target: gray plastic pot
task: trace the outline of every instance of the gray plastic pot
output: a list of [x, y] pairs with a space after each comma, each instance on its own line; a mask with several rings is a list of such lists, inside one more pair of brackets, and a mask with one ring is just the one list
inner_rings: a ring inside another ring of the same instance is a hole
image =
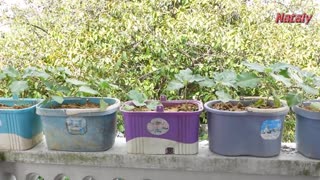
[[[284, 119], [289, 110], [289, 109], [284, 103], [282, 108], [270, 109], [261, 109], [248, 107], [246, 111], [237, 111], [237, 112], [217, 110], [212, 108], [212, 105], [222, 101], [216, 100], [205, 103], [205, 109], [207, 112], [208, 125], [209, 147], [211, 151], [221, 155], [232, 156], [246, 155], [250, 156], [267, 157], [275, 156], [280, 153], [283, 124]], [[241, 101], [244, 105], [249, 104], [255, 101], [254, 99]], [[237, 103], [240, 101], [231, 101], [231, 103]]]
[[[320, 135], [320, 112], [317, 112], [309, 111], [300, 107], [297, 105], [293, 107], [293, 111], [295, 112], [296, 116], [296, 136], [297, 150], [303, 155], [310, 158], [316, 159], [320, 159], [320, 144], [318, 139]], [[312, 102], [320, 102], [320, 100], [314, 100], [306, 102], [302, 103], [305, 105], [309, 105], [311, 101]]]

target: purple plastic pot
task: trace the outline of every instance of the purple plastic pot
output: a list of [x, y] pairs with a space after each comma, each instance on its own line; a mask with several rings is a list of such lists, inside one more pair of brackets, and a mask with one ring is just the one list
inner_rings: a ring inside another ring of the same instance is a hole
[[[127, 143], [127, 149], [128, 153], [149, 154], [196, 154], [198, 151], [198, 143], [199, 121], [200, 114], [203, 110], [203, 106], [202, 102], [195, 100], [169, 100], [167, 101], [165, 96], [161, 96], [160, 100], [162, 105], [157, 107], [156, 111], [146, 111], [136, 112], [123, 110], [125, 105], [132, 105], [131, 101], [126, 102], [120, 109], [124, 118], [126, 139]], [[185, 103], [190, 103], [198, 105], [198, 111], [188, 112], [164, 112], [164, 107], [180, 104], [184, 104]]]

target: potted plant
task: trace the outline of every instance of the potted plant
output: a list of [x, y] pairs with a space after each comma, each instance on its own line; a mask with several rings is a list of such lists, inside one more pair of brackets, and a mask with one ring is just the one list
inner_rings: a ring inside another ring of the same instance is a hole
[[10, 87], [2, 90], [2, 95], [12, 96], [14, 98], [0, 98], [0, 150], [24, 150], [29, 149], [41, 142], [43, 137], [41, 121], [35, 112], [36, 110], [36, 105], [41, 101], [38, 99], [23, 98], [29, 93], [24, 93], [30, 88], [29, 83], [40, 78], [46, 79], [48, 75], [33, 68], [27, 68], [23, 71], [19, 71], [12, 67], [8, 67], [3, 69], [0, 75], [1, 82], [3, 87]]
[[295, 75], [296, 79], [300, 85], [299, 88], [295, 88], [295, 91], [291, 92], [287, 97], [296, 115], [296, 147], [298, 152], [307, 157], [315, 159], [320, 159], [320, 144], [316, 142], [319, 140], [316, 138], [320, 136], [320, 99], [308, 100], [304, 100], [306, 99], [319, 94], [320, 77], [312, 73], [300, 70], [298, 70]]
[[[291, 65], [280, 63], [274, 64], [267, 67], [254, 63], [250, 63], [244, 62], [243, 64], [250, 70], [238, 74], [232, 71], [228, 70], [221, 73], [216, 73], [213, 80], [206, 78], [201, 84], [202, 86], [213, 87], [218, 100], [209, 101], [204, 104], [206, 112], [207, 110], [209, 144], [210, 150], [218, 154], [230, 156], [244, 155], [264, 157], [275, 156], [280, 153], [282, 131], [283, 127], [283, 122], [289, 109], [285, 102], [280, 100], [279, 91], [284, 90], [283, 86], [288, 87], [292, 86], [290, 78], [287, 75]], [[243, 97], [240, 93], [240, 87], [242, 91], [253, 91], [256, 89], [264, 91], [263, 97]], [[240, 97], [238, 100], [231, 100]]]
[[[116, 134], [116, 113], [120, 105], [120, 101], [116, 98], [98, 97], [82, 97], [89, 95], [97, 95], [102, 96], [99, 92], [91, 88], [89, 84], [71, 77], [67, 69], [56, 68], [58, 69], [50, 69], [51, 77], [43, 83], [47, 90], [46, 100], [44, 102], [37, 106], [37, 114], [40, 115], [43, 125], [48, 149], [54, 150], [73, 151], [103, 151], [112, 147], [114, 143]], [[102, 81], [97, 83], [101, 88], [105, 87], [106, 81]]]
[[[131, 90], [128, 95], [131, 101], [127, 101], [120, 109], [124, 118], [126, 139], [127, 143], [127, 149], [128, 153], [148, 154], [196, 154], [198, 151], [199, 116], [203, 109], [203, 106], [201, 102], [196, 100], [167, 100], [165, 96], [160, 96], [160, 101], [152, 100], [147, 100], [146, 95], [135, 90]], [[187, 88], [189, 84], [198, 82], [200, 79], [200, 75], [194, 75], [190, 69], [182, 70], [175, 75], [175, 79], [168, 83], [168, 91], [183, 89], [184, 98], [185, 98], [188, 90]]]

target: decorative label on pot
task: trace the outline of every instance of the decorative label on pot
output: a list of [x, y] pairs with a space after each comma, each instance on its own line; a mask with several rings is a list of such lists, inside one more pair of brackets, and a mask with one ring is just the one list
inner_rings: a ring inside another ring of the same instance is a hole
[[151, 120], [147, 125], [147, 129], [149, 132], [150, 133], [154, 135], [162, 135], [168, 132], [169, 128], [169, 125], [167, 121], [161, 118], [155, 118]]
[[66, 124], [68, 132], [73, 135], [82, 135], [86, 133], [87, 131], [87, 127], [86, 120], [84, 118], [74, 117], [70, 117], [66, 119]]
[[261, 137], [266, 140], [272, 140], [276, 139], [280, 136], [281, 132], [281, 120], [277, 119], [275, 120], [266, 120], [262, 123], [260, 131], [261, 133]]

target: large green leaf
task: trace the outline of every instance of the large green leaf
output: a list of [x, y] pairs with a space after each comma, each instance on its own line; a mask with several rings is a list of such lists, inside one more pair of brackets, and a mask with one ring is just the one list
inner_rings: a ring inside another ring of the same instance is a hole
[[227, 102], [231, 100], [232, 99], [231, 95], [227, 93], [224, 91], [216, 91], [215, 95], [216, 94], [218, 98], [218, 100], [219, 100], [223, 102]]
[[190, 82], [190, 83], [194, 81], [194, 78], [192, 72], [189, 68], [188, 68], [184, 70], [180, 70], [178, 74], [175, 75], [175, 78], [184, 84], [186, 83], [184, 82]]
[[202, 87], [213, 87], [215, 84], [213, 80], [208, 78], [205, 78], [205, 79], [199, 82], [199, 85]]
[[132, 90], [130, 91], [129, 91], [128, 95], [130, 99], [131, 99], [134, 104], [134, 105], [139, 106], [145, 106], [146, 104], [145, 102], [147, 99], [146, 95], [137, 91], [138, 90]]
[[4, 73], [0, 73], [0, 80], [4, 79], [6, 76]]
[[242, 62], [244, 63], [241, 63], [249, 68], [249, 69], [254, 70], [260, 72], [264, 72], [265, 68], [266, 67], [257, 63]]
[[288, 74], [292, 80], [293, 79], [296, 83], [303, 83], [303, 79], [299, 76], [301, 74], [296, 71], [290, 69]]
[[245, 87], [253, 88], [257, 86], [260, 81], [260, 79], [256, 74], [249, 72], [244, 72], [237, 76], [237, 85], [240, 87], [247, 88]]
[[19, 76], [19, 71], [14, 68], [11, 66], [8, 67], [3, 69], [3, 73], [7, 74], [8, 76], [14, 78]]
[[14, 94], [19, 94], [24, 91], [28, 89], [28, 85], [27, 81], [15, 81], [11, 83], [9, 87], [11, 92]]
[[292, 65], [285, 63], [276, 63], [271, 65], [268, 67], [272, 69], [272, 72], [279, 72], [280, 70], [284, 70], [289, 68], [293, 66]]
[[62, 104], [64, 100], [64, 98], [60, 96], [52, 96], [52, 99], [57, 102], [57, 103]]
[[39, 77], [44, 79], [48, 79], [50, 76], [49, 74], [43, 71], [41, 71], [33, 67], [28, 67], [30, 68], [26, 68], [23, 75], [23, 78], [32, 77]]
[[170, 81], [167, 87], [167, 90], [171, 91], [174, 90], [178, 90], [184, 87], [184, 84], [181, 82], [177, 80], [173, 80], [171, 81]]
[[158, 101], [152, 101], [150, 102], [146, 105], [148, 109], [153, 110], [155, 110], [156, 109], [159, 104], [160, 106], [160, 102]]
[[318, 95], [319, 92], [318, 89], [316, 89], [305, 84], [301, 83], [299, 83], [298, 86], [300, 87], [308, 94]]
[[94, 95], [99, 94], [99, 92], [93, 89], [88, 86], [80, 86], [79, 91], [82, 92]]
[[203, 81], [205, 78], [198, 74], [194, 75], [193, 75], [192, 79], [193, 77], [193, 81], [198, 82]]
[[103, 111], [107, 109], [108, 105], [109, 104], [105, 102], [103, 98], [101, 98], [100, 101], [99, 105], [100, 103], [100, 110]]
[[290, 87], [292, 85], [290, 81], [291, 80], [281, 75], [277, 75], [277, 74], [270, 73], [271, 76], [277, 81], [279, 81], [283, 83], [286, 87]]
[[296, 92], [291, 92], [287, 94], [285, 98], [287, 102], [287, 105], [291, 107], [292, 106], [296, 105], [302, 102], [302, 95]]
[[74, 85], [78, 86], [87, 85], [87, 83], [73, 78], [67, 78], [66, 81], [67, 82]]
[[216, 73], [214, 77], [214, 78], [216, 82], [228, 87], [234, 87], [236, 86], [236, 82], [237, 76], [235, 72], [233, 71], [227, 70], [220, 73]]

